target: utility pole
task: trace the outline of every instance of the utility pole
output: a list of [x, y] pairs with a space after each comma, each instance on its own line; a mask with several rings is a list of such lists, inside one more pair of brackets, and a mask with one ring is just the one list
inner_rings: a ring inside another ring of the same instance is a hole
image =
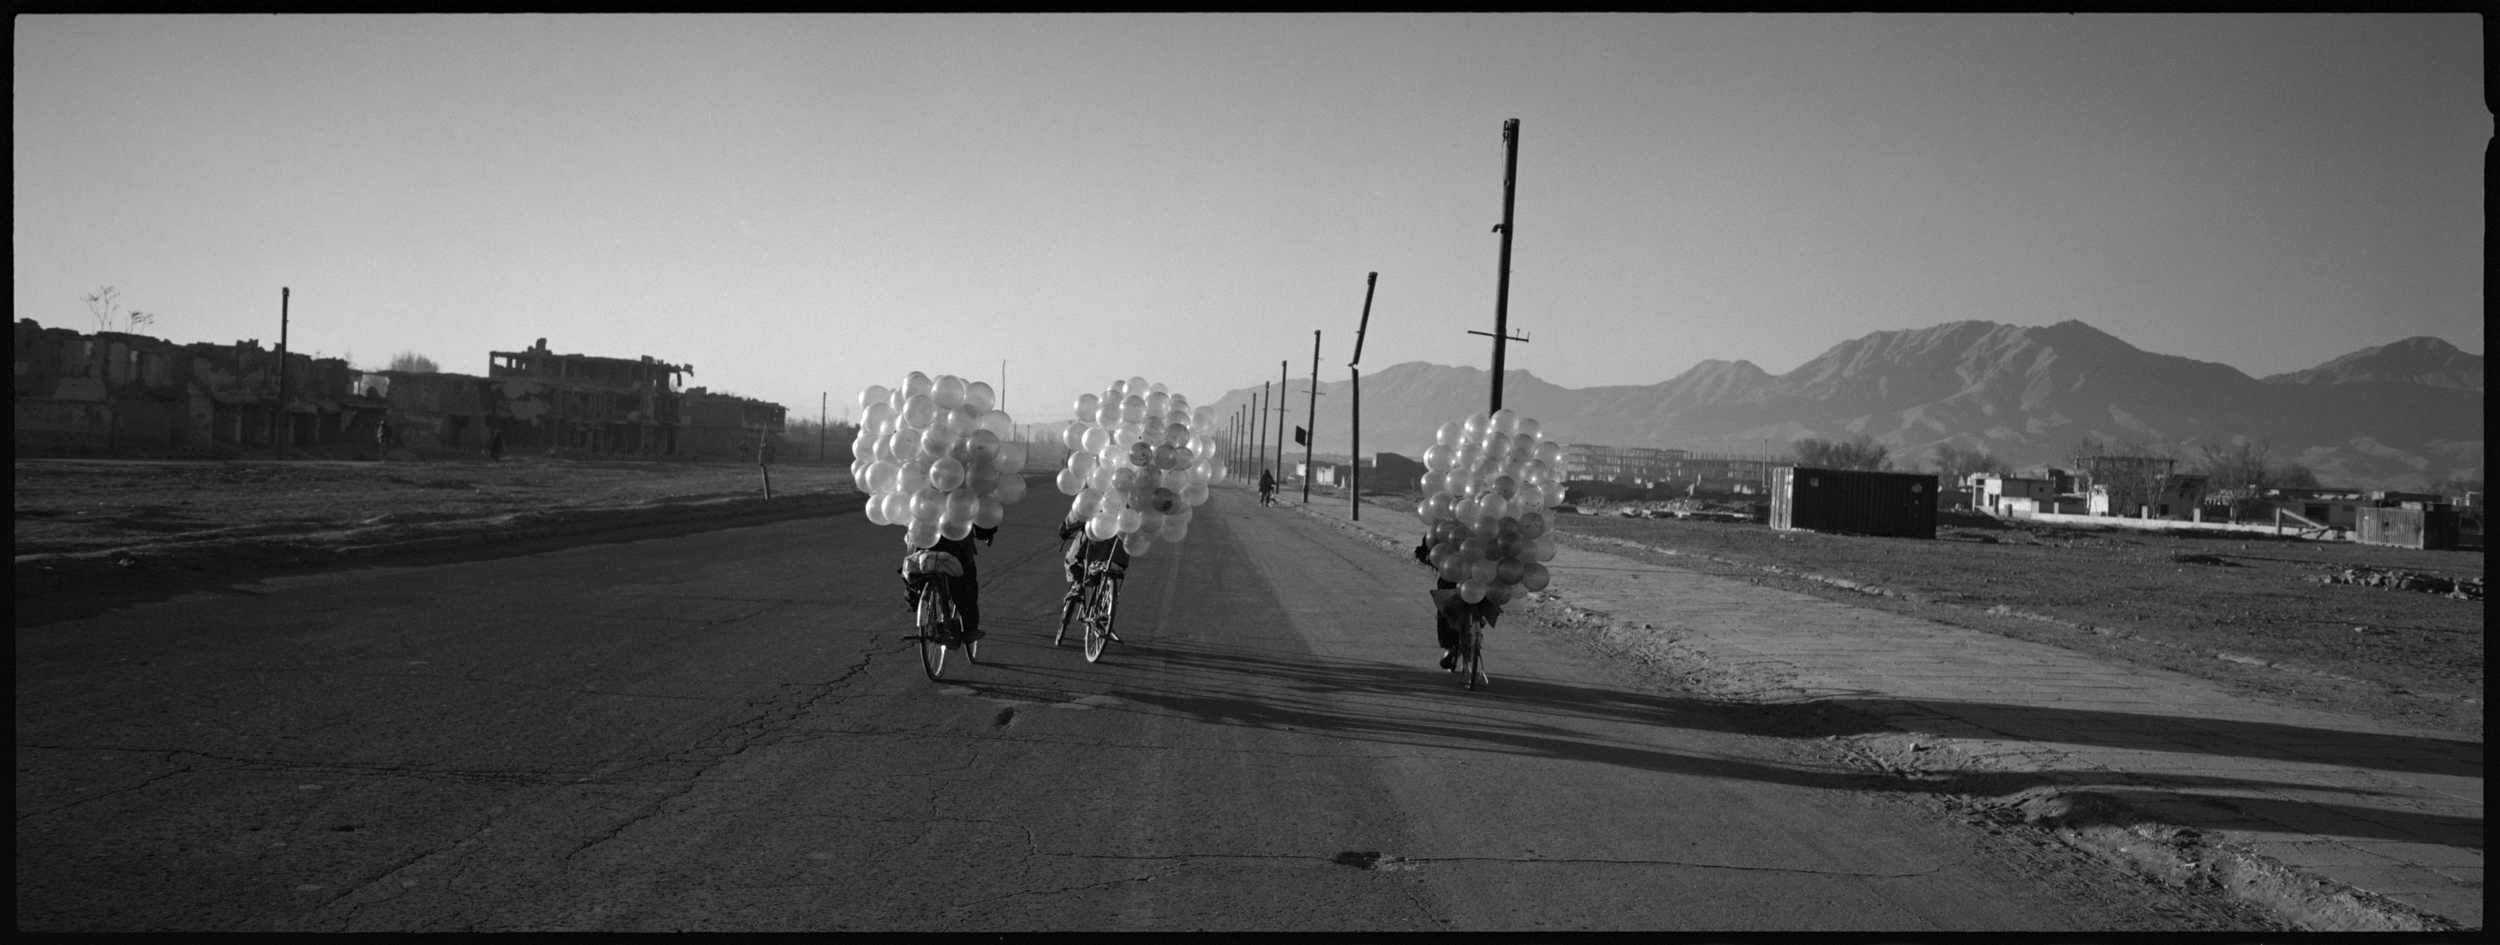
[[1260, 466], [1260, 471], [1265, 472], [1267, 460], [1265, 411], [1268, 403], [1272, 402], [1272, 389], [1268, 383], [1263, 381], [1261, 394], [1253, 399], [1253, 409], [1256, 413], [1257, 425], [1253, 440], [1253, 447], [1255, 454], [1255, 465]]
[[283, 460], [290, 438], [291, 430], [288, 423], [287, 404], [288, 392], [287, 369], [290, 288], [282, 286], [282, 317], [281, 340], [278, 349], [278, 368], [279, 392], [277, 406], [277, 413], [272, 422], [273, 441], [278, 459]]
[[1377, 271], [1368, 274], [1366, 294], [1353, 355], [1349, 362], [1351, 413], [1351, 452], [1349, 502], [1351, 520], [1360, 522], [1360, 420], [1359, 361], [1366, 332], [1377, 278]]
[[[1272, 400], [1271, 404], [1276, 416], [1277, 426], [1274, 453], [1274, 463], [1280, 487], [1285, 478], [1282, 467], [1282, 446], [1285, 435], [1285, 427], [1288, 411], [1280, 402]], [[1288, 392], [1289, 382], [1289, 360], [1280, 360], [1280, 379], [1277, 385], [1277, 393], [1282, 396]]]
[[1006, 369], [1007, 361], [1002, 358], [1001, 367], [1001, 380], [999, 385], [997, 401], [995, 408], [1000, 411], [1006, 411], [1007, 373]]
[[829, 391], [820, 392], [819, 453], [819, 465], [827, 464], [828, 460], [826, 449], [826, 423], [828, 418], [829, 396]]
[[1310, 384], [1309, 406], [1306, 416], [1306, 425], [1304, 443], [1306, 447], [1305, 478], [1303, 489], [1303, 499], [1308, 504], [1311, 484], [1315, 476], [1314, 452], [1316, 443], [1316, 425], [1315, 421], [1317, 388], [1319, 382], [1318, 371], [1320, 356], [1321, 330], [1314, 330], [1313, 372]]
[[[1507, 328], [1507, 299], [1510, 276], [1514, 222], [1513, 218], [1518, 144], [1520, 124], [1516, 118], [1504, 122], [1505, 162], [1503, 197], [1503, 222], [1496, 228], [1501, 237], [1497, 281], [1496, 320], [1495, 330], [1489, 335], [1493, 340], [1493, 350], [1490, 404], [1489, 413], [1502, 409], [1506, 341], [1528, 342], [1525, 336], [1510, 337]], [[1485, 336], [1485, 332], [1470, 331]]]

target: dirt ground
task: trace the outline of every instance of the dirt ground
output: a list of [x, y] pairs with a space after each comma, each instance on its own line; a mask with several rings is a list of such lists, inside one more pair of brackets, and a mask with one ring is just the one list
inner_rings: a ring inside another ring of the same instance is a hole
[[2339, 542], [2080, 528], [1958, 516], [1932, 540], [1777, 531], [1758, 524], [1557, 515], [1558, 531], [1600, 550], [1767, 583], [1843, 601], [2151, 665], [2326, 709], [2481, 736], [2483, 705], [2483, 602], [2431, 592], [2319, 580], [2401, 570], [2449, 582], [2485, 577], [2482, 551], [2423, 551]]
[[[763, 475], [754, 465], [511, 459], [497, 462], [215, 461], [26, 460], [15, 462], [15, 555], [20, 556], [133, 549], [173, 550], [279, 536], [338, 542], [375, 541], [390, 526], [491, 519], [511, 513], [645, 505], [763, 494]], [[771, 469], [775, 492], [848, 491], [847, 467], [776, 466]]]

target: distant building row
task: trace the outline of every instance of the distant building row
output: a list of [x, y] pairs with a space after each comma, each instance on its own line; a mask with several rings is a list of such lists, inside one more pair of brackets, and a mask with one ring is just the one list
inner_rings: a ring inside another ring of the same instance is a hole
[[19, 320], [14, 337], [15, 447], [18, 455], [229, 455], [246, 448], [374, 447], [387, 422], [392, 445], [469, 451], [552, 452], [612, 456], [750, 458], [761, 444], [777, 444], [784, 430], [785, 408], [774, 403], [678, 387], [692, 367], [656, 361], [551, 353], [542, 338], [528, 351], [490, 353], [489, 375], [357, 371], [344, 360], [289, 353], [284, 360], [284, 400], [281, 404], [280, 358], [257, 342], [177, 344], [149, 336], [114, 332], [87, 334]]
[[1769, 469], [1782, 464], [1764, 457], [1695, 452], [1686, 450], [1642, 447], [1621, 447], [1579, 443], [1565, 447], [1565, 479], [1575, 481], [1608, 482], [1643, 487], [1688, 486], [1693, 494], [1760, 495], [1768, 491]]

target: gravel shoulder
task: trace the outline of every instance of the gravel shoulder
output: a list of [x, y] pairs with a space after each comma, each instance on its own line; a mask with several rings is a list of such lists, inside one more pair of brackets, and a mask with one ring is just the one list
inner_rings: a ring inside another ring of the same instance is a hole
[[2355, 571], [2401, 571], [2481, 582], [2482, 551], [2430, 551], [2237, 535], [2225, 537], [1972, 521], [1943, 526], [1936, 541], [1778, 531], [1754, 524], [1558, 515], [1557, 531], [1594, 549], [1765, 583], [1863, 606], [2168, 669], [2297, 704], [2480, 737], [2483, 726], [2483, 602], [2364, 584], [2320, 582]]

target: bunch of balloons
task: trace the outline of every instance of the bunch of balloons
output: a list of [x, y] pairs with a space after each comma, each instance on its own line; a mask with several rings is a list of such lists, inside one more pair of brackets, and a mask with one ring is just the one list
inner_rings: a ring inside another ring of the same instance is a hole
[[1119, 535], [1130, 555], [1143, 554], [1155, 541], [1176, 542], [1186, 537], [1195, 507], [1207, 501], [1209, 482], [1224, 475], [1225, 466], [1215, 439], [1192, 430], [1213, 429], [1213, 407], [1201, 407], [1193, 414], [1185, 397], [1138, 377], [1113, 381], [1102, 394], [1083, 394], [1074, 403], [1075, 419], [1067, 424], [1064, 437], [1071, 454], [1056, 481], [1060, 492], [1075, 497], [1066, 520], [1085, 522], [1088, 537], [1103, 541]]
[[1545, 563], [1555, 555], [1547, 509], [1563, 501], [1563, 444], [1541, 439], [1539, 423], [1505, 408], [1488, 416], [1479, 412], [1460, 423], [1444, 424], [1422, 456], [1427, 469], [1416, 514], [1428, 526], [1429, 560], [1445, 580], [1456, 583], [1462, 599], [1471, 605], [1486, 600], [1503, 606], [1521, 589], [1541, 592], [1550, 581]]
[[871, 385], [859, 395], [862, 423], [854, 445], [853, 482], [870, 496], [864, 510], [873, 524], [904, 526], [907, 546], [927, 549], [941, 538], [962, 539], [975, 527], [993, 528], [1002, 521], [1005, 506], [1018, 502], [1028, 490], [1020, 473], [1027, 459], [1028, 445], [1004, 439], [1014, 431], [1011, 416], [995, 408], [994, 388], [952, 375], [929, 376], [915, 370], [901, 388]]

